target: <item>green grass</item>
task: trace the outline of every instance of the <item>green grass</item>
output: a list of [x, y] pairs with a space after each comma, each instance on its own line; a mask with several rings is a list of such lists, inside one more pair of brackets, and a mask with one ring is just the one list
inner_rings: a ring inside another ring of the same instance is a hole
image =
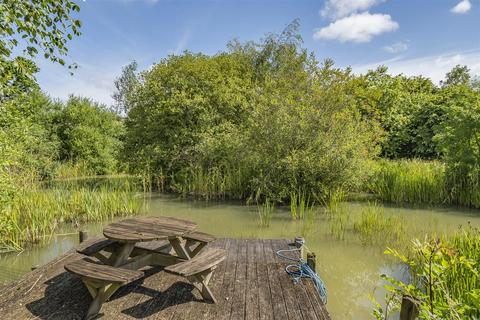
[[[247, 177], [244, 169], [238, 168], [232, 168], [226, 167], [222, 168], [214, 167], [206, 169], [200, 166], [195, 166], [170, 177], [169, 185], [170, 191], [182, 194], [186, 196], [191, 196], [206, 199], [204, 200], [217, 199], [242, 199], [246, 198], [248, 190], [246, 183]], [[163, 179], [162, 184], [164, 190], [165, 188], [165, 182]]]
[[404, 238], [405, 232], [404, 222], [397, 216], [386, 216], [385, 212], [383, 207], [375, 203], [369, 203], [369, 205], [362, 210], [360, 218], [353, 223], [353, 229], [360, 237], [363, 244], [373, 244], [371, 243], [394, 245]]
[[141, 199], [131, 190], [127, 189], [123, 190], [106, 188], [106, 187], [93, 189], [85, 188], [43, 188], [39, 187], [21, 190], [10, 205], [5, 208], [0, 217], [0, 251], [19, 250], [28, 245], [34, 243], [55, 232], [59, 225], [63, 223], [72, 223], [77, 225], [86, 222], [106, 220], [118, 216], [133, 215], [140, 211], [142, 204]]
[[261, 204], [257, 204], [257, 213], [259, 221], [259, 225], [263, 227], [269, 227], [270, 225], [273, 214], [275, 207], [274, 203], [272, 202], [268, 199], [267, 199]]
[[478, 178], [467, 177], [462, 174], [453, 172], [447, 173], [446, 165], [437, 161], [407, 160], [382, 160], [377, 162], [374, 166], [372, 177], [366, 190], [376, 195], [379, 200], [402, 204], [406, 203], [413, 204], [446, 205], [454, 205], [465, 206], [475, 208], [480, 208], [480, 182]]
[[393, 161], [383, 160], [378, 162], [378, 167], [375, 171], [371, 182], [369, 186], [371, 192], [375, 194], [382, 200], [396, 203], [431, 204], [440, 204], [449, 203], [449, 197], [446, 186], [445, 177], [445, 166], [439, 162], [429, 162], [417, 160], [407, 160]]

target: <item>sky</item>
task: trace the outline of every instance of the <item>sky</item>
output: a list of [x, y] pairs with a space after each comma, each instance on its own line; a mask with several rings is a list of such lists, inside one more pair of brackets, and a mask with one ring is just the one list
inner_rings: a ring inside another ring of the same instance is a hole
[[170, 54], [179, 54], [186, 50], [212, 55], [225, 50], [227, 42], [235, 38], [241, 41], [259, 40], [267, 33], [279, 33], [294, 19], [299, 19], [305, 48], [314, 52], [318, 60], [332, 58], [339, 67], [351, 67], [355, 73], [362, 73], [381, 65], [387, 65], [391, 74], [423, 75], [438, 83], [451, 68], [458, 64], [467, 65], [473, 73], [480, 75], [480, 0], [233, 0], [77, 0], [82, 10], [76, 17], [82, 21], [82, 35], [69, 43], [68, 63], [76, 63], [79, 67], [72, 77], [66, 68], [44, 60], [38, 60], [40, 70], [37, 79], [42, 89], [52, 97], [64, 99], [71, 94], [86, 96], [109, 106], [113, 102], [114, 80], [121, 72], [122, 67], [135, 60], [142, 71]]

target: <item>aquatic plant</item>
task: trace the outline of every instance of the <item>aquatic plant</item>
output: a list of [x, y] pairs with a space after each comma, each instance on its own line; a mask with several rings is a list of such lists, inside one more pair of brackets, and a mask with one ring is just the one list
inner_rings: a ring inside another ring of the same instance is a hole
[[386, 319], [386, 313], [399, 309], [402, 295], [412, 296], [418, 306], [420, 319], [478, 319], [480, 315], [480, 234], [479, 229], [469, 227], [461, 230], [451, 237], [442, 239], [434, 238], [427, 238], [423, 241], [416, 240], [412, 241], [412, 253], [409, 257], [393, 249], [387, 249], [386, 254], [392, 255], [408, 267], [409, 275], [407, 280], [399, 280], [387, 275], [381, 275], [388, 283], [385, 287], [389, 293], [391, 304], [386, 308], [382, 308], [378, 303], [373, 313], [379, 319]]
[[375, 169], [369, 184], [366, 190], [375, 194], [380, 200], [393, 202], [399, 204], [405, 203], [416, 204], [451, 204], [471, 207], [480, 208], [480, 181], [477, 174], [469, 175], [460, 170], [448, 169], [447, 165], [437, 161], [407, 160], [382, 160], [377, 162]]
[[405, 233], [403, 221], [397, 216], [386, 216], [385, 213], [384, 208], [376, 203], [369, 203], [367, 207], [362, 210], [360, 218], [353, 223], [353, 229], [360, 237], [362, 243], [366, 244], [373, 243], [392, 244], [397, 242], [402, 239], [402, 237]]
[[435, 204], [449, 203], [449, 198], [445, 181], [445, 167], [442, 163], [433, 161], [428, 162], [419, 160], [401, 160], [395, 161], [383, 160], [379, 162], [379, 167], [374, 174], [369, 187], [370, 191], [377, 195], [382, 200], [397, 203], [409, 203], [416, 204], [420, 203]]
[[106, 220], [118, 216], [133, 215], [140, 211], [142, 204], [141, 198], [129, 189], [121, 190], [110, 189], [106, 187], [92, 189], [81, 187], [76, 189], [60, 188], [46, 188], [38, 187], [21, 190], [15, 198], [0, 216], [0, 251], [18, 250], [31, 243], [35, 243], [54, 232], [60, 223], [72, 223], [76, 225], [86, 222]]
[[262, 204], [257, 204], [257, 212], [260, 226], [265, 227], [269, 227], [272, 217], [275, 206], [275, 204], [267, 198]]

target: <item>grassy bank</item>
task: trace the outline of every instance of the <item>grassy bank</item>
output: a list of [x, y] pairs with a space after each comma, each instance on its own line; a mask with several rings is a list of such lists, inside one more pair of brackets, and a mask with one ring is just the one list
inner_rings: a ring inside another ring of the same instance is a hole
[[142, 199], [138, 196], [134, 186], [129, 183], [122, 183], [99, 185], [93, 186], [86, 184], [75, 185], [71, 181], [69, 185], [63, 184], [49, 187], [33, 186], [18, 191], [13, 200], [4, 210], [0, 218], [0, 251], [19, 250], [28, 245], [39, 241], [55, 232], [61, 223], [72, 223], [76, 225], [87, 222], [106, 220], [118, 216], [131, 215], [139, 212], [142, 205]]
[[401, 204], [405, 203], [414, 204], [449, 205], [454, 205], [465, 206], [475, 208], [480, 208], [480, 184], [459, 174], [447, 174], [446, 165], [438, 161], [406, 160], [398, 160], [394, 161], [386, 160], [382, 160], [374, 163], [372, 177], [368, 186], [367, 191], [376, 195], [379, 200]]

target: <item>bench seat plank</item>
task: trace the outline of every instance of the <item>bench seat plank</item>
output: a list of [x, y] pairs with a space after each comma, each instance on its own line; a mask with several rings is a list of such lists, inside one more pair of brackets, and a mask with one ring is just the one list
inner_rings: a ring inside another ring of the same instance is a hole
[[201, 232], [195, 232], [184, 235], [183, 238], [189, 240], [193, 240], [199, 242], [208, 243], [212, 242], [216, 240], [216, 237], [210, 234], [205, 233]]
[[64, 265], [66, 270], [85, 279], [122, 285], [126, 284], [141, 278], [144, 274], [143, 272], [135, 270], [129, 270], [100, 264], [90, 259], [85, 258]]
[[83, 242], [77, 247], [76, 251], [79, 253], [90, 256], [95, 254], [99, 252], [108, 247], [112, 246], [117, 243], [116, 241], [108, 239], [104, 237], [98, 237], [94, 238], [88, 239], [87, 240]]
[[174, 265], [168, 266], [165, 269], [165, 271], [187, 277], [198, 274], [211, 268], [215, 266], [225, 259], [227, 255], [227, 251], [223, 249], [215, 248], [207, 248], [190, 260], [178, 263]]

